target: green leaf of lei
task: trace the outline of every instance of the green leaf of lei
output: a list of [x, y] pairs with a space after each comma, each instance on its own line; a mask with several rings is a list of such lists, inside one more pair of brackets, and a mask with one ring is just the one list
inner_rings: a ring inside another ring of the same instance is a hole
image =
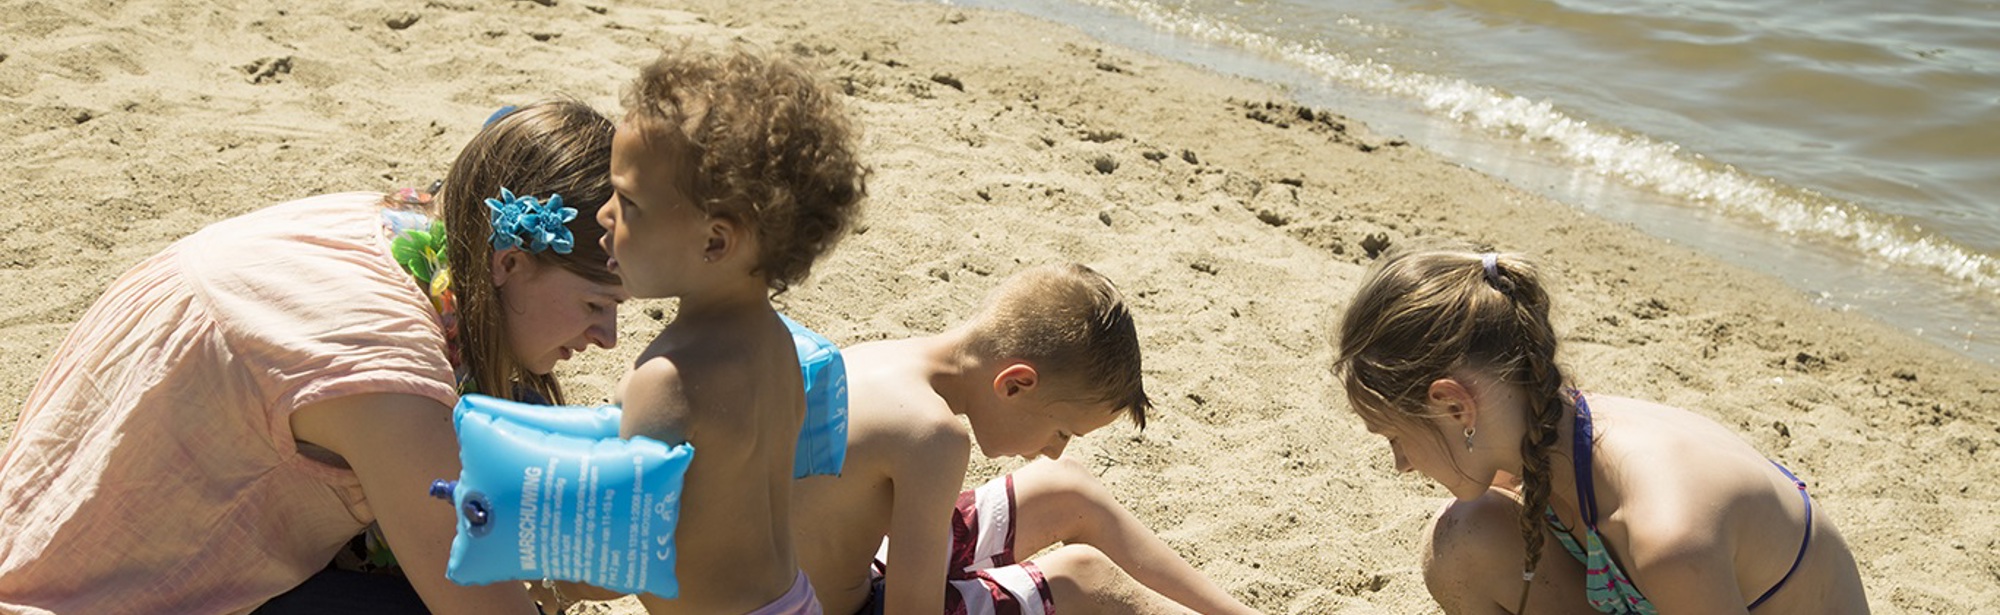
[[392, 242], [391, 250], [393, 258], [418, 282], [419, 286], [428, 289], [435, 274], [446, 267], [445, 228], [442, 222], [433, 222], [429, 231], [410, 230], [399, 234]]

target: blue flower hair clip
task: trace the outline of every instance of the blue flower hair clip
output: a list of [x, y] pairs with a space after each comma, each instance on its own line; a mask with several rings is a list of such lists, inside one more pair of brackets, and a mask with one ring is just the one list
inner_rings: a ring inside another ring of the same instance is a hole
[[496, 251], [520, 247], [534, 254], [551, 249], [560, 254], [569, 254], [573, 247], [573, 233], [564, 225], [578, 216], [576, 209], [563, 206], [561, 194], [552, 194], [546, 202], [541, 202], [532, 196], [517, 197], [508, 189], [502, 188], [500, 198], [484, 200], [489, 209], [492, 232], [490, 242]]

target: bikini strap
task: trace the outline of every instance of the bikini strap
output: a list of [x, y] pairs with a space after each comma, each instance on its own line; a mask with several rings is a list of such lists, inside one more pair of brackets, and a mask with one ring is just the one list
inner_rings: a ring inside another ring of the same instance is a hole
[[1773, 465], [1795, 484], [1804, 503], [1806, 523], [1804, 539], [1792, 565], [1785, 575], [1757, 599], [1749, 605], [1748, 610], [1753, 610], [1770, 598], [1792, 577], [1803, 561], [1813, 533], [1813, 521], [1812, 502], [1807, 490], [1807, 485], [1781, 464], [1772, 461]]
[[1569, 392], [1576, 406], [1573, 441], [1573, 464], [1581, 514], [1585, 525], [1595, 532], [1598, 512], [1594, 491], [1594, 481], [1591, 474], [1592, 460], [1592, 426], [1589, 408], [1582, 393], [1572, 390]]

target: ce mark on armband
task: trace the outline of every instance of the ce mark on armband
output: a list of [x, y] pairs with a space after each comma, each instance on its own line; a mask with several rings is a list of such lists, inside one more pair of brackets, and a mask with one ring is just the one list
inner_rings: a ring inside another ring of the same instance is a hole
[[655, 514], [659, 515], [662, 520], [670, 524], [674, 522], [674, 511], [669, 507], [668, 502], [663, 502], [653, 505], [653, 511]]
[[668, 546], [671, 538], [667, 536], [660, 536], [655, 538], [656, 542], [661, 548], [654, 551], [655, 557], [660, 561], [666, 561], [672, 558], [672, 549]]

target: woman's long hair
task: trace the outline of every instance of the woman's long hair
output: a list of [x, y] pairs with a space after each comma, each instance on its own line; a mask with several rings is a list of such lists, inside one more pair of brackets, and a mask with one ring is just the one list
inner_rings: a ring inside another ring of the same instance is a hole
[[568, 255], [549, 250], [529, 255], [544, 264], [555, 264], [588, 280], [603, 284], [620, 284], [599, 241], [605, 231], [596, 221], [596, 212], [612, 195], [609, 172], [614, 123], [590, 107], [575, 100], [553, 100], [526, 105], [491, 121], [460, 151], [436, 197], [447, 228], [447, 258], [452, 270], [450, 284], [458, 303], [458, 337], [462, 366], [478, 393], [519, 400], [529, 390], [551, 403], [564, 403], [561, 387], [552, 374], [533, 374], [522, 368], [511, 352], [506, 326], [507, 315], [492, 281], [491, 223], [485, 199], [498, 197], [502, 188], [545, 201], [560, 193], [564, 206], [575, 208], [579, 214], [566, 225], [575, 238]]

